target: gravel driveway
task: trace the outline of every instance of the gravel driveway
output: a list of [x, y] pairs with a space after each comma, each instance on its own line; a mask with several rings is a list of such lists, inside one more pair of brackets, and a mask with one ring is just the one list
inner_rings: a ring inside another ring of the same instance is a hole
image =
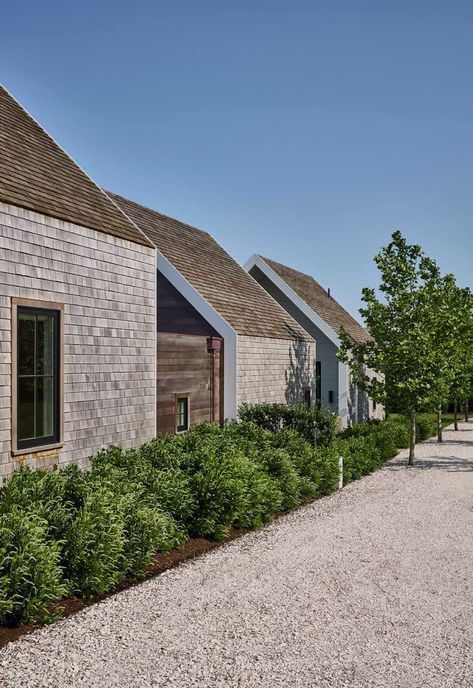
[[409, 470], [397, 458], [384, 469], [286, 517], [268, 527], [115, 596], [72, 617], [7, 646], [0, 654], [0, 684], [3, 688], [29, 686], [54, 688], [115, 686], [120, 688], [158, 686], [185, 688], [189, 686], [216, 687], [250, 686], [274, 688], [295, 686], [409, 688], [473, 686], [473, 424], [461, 424], [458, 434], [447, 429], [443, 446], [430, 442], [418, 447], [419, 466]]

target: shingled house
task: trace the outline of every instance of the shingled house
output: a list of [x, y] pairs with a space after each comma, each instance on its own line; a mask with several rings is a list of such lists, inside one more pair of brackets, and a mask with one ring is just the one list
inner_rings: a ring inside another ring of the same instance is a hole
[[329, 290], [325, 290], [313, 277], [256, 254], [249, 259], [245, 266], [249, 273], [316, 341], [317, 351], [316, 373], [317, 383], [316, 395], [322, 407], [339, 413], [342, 425], [372, 418], [381, 418], [385, 415], [383, 408], [373, 402], [366, 393], [356, 388], [351, 382], [348, 367], [339, 361], [336, 354], [340, 343], [339, 338], [340, 327], [344, 328], [350, 338], [356, 341], [364, 341], [369, 336], [367, 331], [334, 299]]
[[9, 474], [20, 461], [42, 466], [84, 459], [109, 442], [132, 447], [155, 434], [155, 319], [156, 259], [153, 244], [8, 93], [0, 87], [0, 477]]
[[307, 403], [315, 393], [315, 346], [312, 337], [279, 305], [266, 292], [208, 233], [116, 195], [109, 195], [157, 247], [157, 326], [158, 334], [157, 357], [157, 432], [183, 431], [202, 420], [221, 420], [235, 417], [239, 404], [264, 402]]

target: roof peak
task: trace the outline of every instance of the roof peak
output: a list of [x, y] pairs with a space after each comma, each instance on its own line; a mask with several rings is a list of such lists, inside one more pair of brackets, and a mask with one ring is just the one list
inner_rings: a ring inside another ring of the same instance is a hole
[[151, 246], [149, 240], [133, 222], [101, 188], [7, 89], [4, 85], [0, 83], [0, 116], [2, 124], [0, 128], [0, 201], [69, 222], [143, 245]]

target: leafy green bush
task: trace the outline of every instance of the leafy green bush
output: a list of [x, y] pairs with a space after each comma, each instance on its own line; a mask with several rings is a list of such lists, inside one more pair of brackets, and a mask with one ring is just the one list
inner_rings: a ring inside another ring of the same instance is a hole
[[313, 445], [320, 445], [329, 446], [335, 439], [337, 416], [326, 412], [315, 406], [311, 406], [276, 404], [242, 404], [239, 409], [239, 418], [243, 421], [250, 421], [271, 432], [277, 432], [285, 428], [290, 428], [297, 431], [306, 441]]
[[301, 478], [286, 451], [282, 449], [273, 448], [275, 449], [267, 449], [260, 457], [260, 464], [266, 474], [268, 474], [276, 483], [281, 495], [280, 509], [284, 510], [293, 509], [301, 503], [302, 499], [302, 485]]
[[173, 549], [186, 540], [186, 536], [184, 532], [168, 514], [161, 512], [158, 508], [145, 505], [135, 494], [129, 493], [122, 498], [119, 508], [123, 519], [123, 531], [124, 537], [122, 553], [123, 558], [122, 569], [123, 574], [128, 577], [137, 577], [143, 575], [155, 552], [167, 552]]
[[119, 581], [125, 567], [123, 553], [126, 538], [124, 530], [125, 524], [120, 508], [120, 497], [113, 494], [108, 488], [101, 487], [90, 491], [67, 532], [63, 550], [63, 558], [66, 576], [73, 592], [91, 596], [105, 593]]
[[437, 414], [433, 413], [418, 413], [416, 419], [416, 440], [417, 442], [426, 440], [436, 435], [437, 433], [437, 425], [438, 421]]
[[409, 447], [410, 439], [409, 421], [405, 416], [398, 414], [392, 414], [383, 423], [384, 426], [390, 428], [398, 448], [400, 449]]
[[214, 439], [208, 436], [194, 447], [193, 460], [198, 463], [198, 468], [191, 477], [191, 484], [195, 495], [196, 503], [195, 519], [192, 528], [196, 534], [213, 537], [217, 540], [224, 539], [231, 524], [238, 521], [241, 525], [247, 527], [260, 525], [270, 516], [268, 504], [277, 507], [279, 496], [267, 477], [232, 443], [227, 442], [224, 433]]
[[383, 458], [377, 445], [375, 436], [369, 436], [363, 437], [363, 436], [340, 440], [337, 444], [337, 448], [339, 455], [343, 457], [343, 472], [344, 484], [360, 478], [378, 469], [383, 464]]
[[[110, 446], [92, 457], [90, 471], [81, 472], [75, 464], [52, 472], [22, 468], [16, 471], [0, 491], [0, 523], [4, 533], [0, 546], [0, 621], [19, 622], [43, 614], [49, 602], [69, 592], [90, 597], [107, 592], [122, 579], [142, 576], [156, 552], [168, 552], [192, 534], [223, 540], [232, 525], [248, 528], [259, 528], [278, 511], [292, 509], [308, 498], [330, 494], [338, 487], [338, 456], [344, 457], [344, 482], [348, 483], [373, 471], [408, 441], [409, 425], [405, 416], [392, 416], [386, 421], [360, 424], [346, 430], [335, 439], [335, 415], [327, 416], [316, 409], [271, 405], [242, 406], [242, 422], [228, 424], [223, 428], [205, 422], [182, 436], [157, 438], [132, 451]], [[418, 437], [430, 436], [433, 426], [431, 414], [419, 414]]]
[[67, 593], [59, 562], [59, 543], [47, 539], [48, 523], [33, 513], [24, 513], [15, 505], [10, 512], [0, 515], [0, 624], [16, 625], [34, 620], [45, 613], [49, 604], [58, 600]]
[[52, 539], [61, 540], [74, 517], [75, 509], [75, 504], [69, 492], [69, 484], [71, 472], [32, 470], [28, 467], [22, 465], [1, 488], [0, 513], [6, 514], [10, 512], [16, 507], [25, 512], [33, 512], [46, 522], [47, 528], [47, 535]]

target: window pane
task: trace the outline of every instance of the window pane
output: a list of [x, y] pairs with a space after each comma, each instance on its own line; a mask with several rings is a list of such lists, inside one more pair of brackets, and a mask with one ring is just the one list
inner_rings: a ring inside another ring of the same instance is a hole
[[177, 431], [183, 431], [188, 429], [188, 398], [181, 398], [177, 400]]
[[35, 323], [36, 317], [34, 314], [20, 313], [18, 324], [18, 371], [20, 375], [33, 375], [35, 371], [34, 369], [35, 355]]
[[54, 414], [53, 391], [53, 377], [37, 378], [36, 388], [37, 392], [36, 397], [36, 437], [45, 437], [54, 435]]
[[36, 375], [50, 375], [53, 373], [54, 337], [54, 318], [50, 315], [43, 315], [37, 314], [37, 332], [36, 355]]
[[35, 380], [32, 378], [20, 378], [18, 382], [18, 440], [24, 440], [34, 438], [35, 434], [34, 429], [34, 416]]

